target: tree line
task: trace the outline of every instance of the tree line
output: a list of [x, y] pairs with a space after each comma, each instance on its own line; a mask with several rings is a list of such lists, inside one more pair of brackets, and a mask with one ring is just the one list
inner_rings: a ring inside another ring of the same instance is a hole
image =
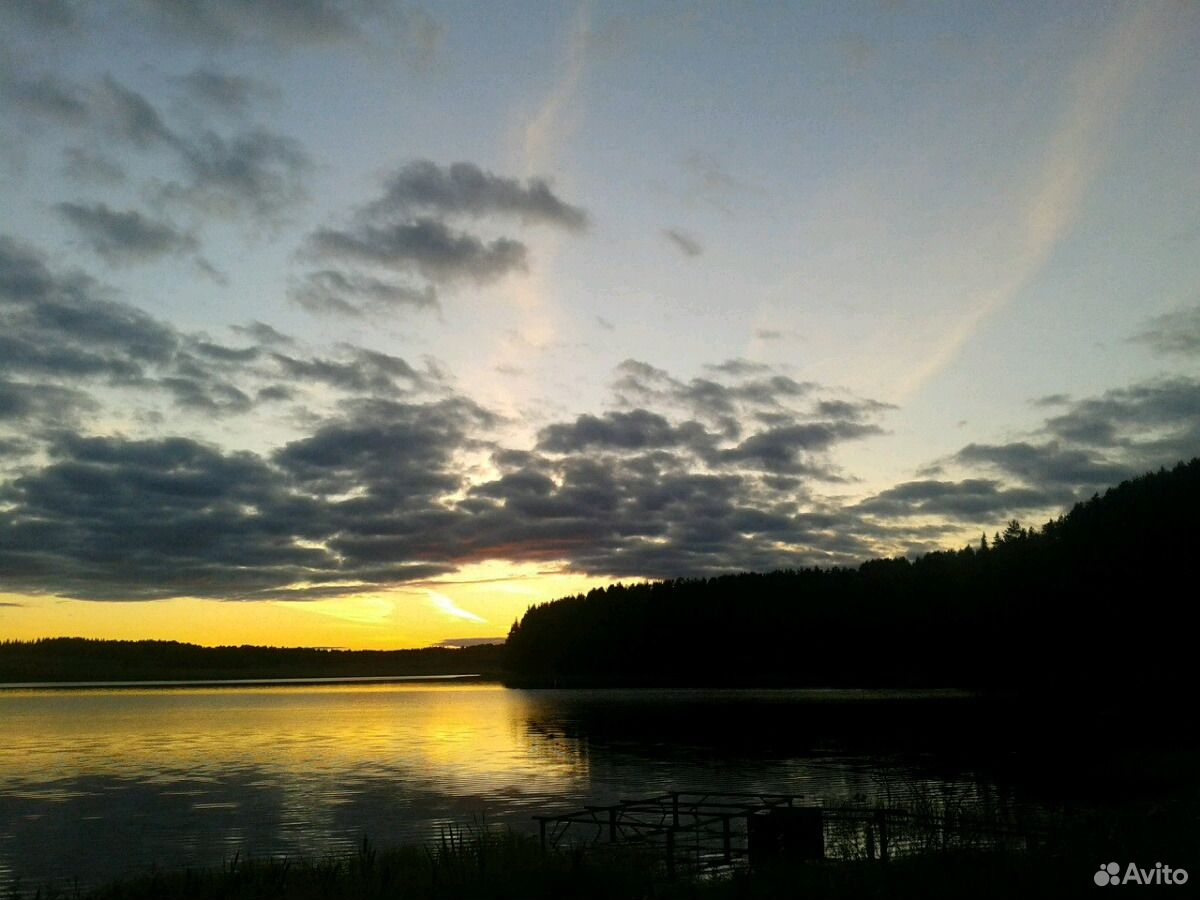
[[1003, 530], [959, 550], [931, 552], [916, 559], [875, 559], [854, 568], [806, 569], [610, 586], [532, 607], [512, 628], [505, 648], [509, 683], [524, 685], [673, 685], [950, 686], [985, 689], [1065, 688], [1093, 691], [1180, 691], [1191, 682], [1197, 615], [1194, 569], [1200, 520], [1200, 458], [1124, 482], [1037, 529], [1011, 520]]
[[189, 680], [220, 680], [262, 678], [321, 678], [471, 674], [497, 675], [501, 664], [501, 647], [497, 644], [450, 649], [437, 647], [406, 650], [384, 651], [268, 647], [251, 645], [207, 647], [173, 641], [118, 641], [67, 637], [27, 641], [0, 641], [0, 683], [11, 682]]

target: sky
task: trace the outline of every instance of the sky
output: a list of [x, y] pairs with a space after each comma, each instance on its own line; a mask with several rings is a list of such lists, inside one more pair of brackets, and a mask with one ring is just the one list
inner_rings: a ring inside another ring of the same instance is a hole
[[1200, 455], [1200, 3], [1186, 2], [1003, 4], [448, 3], [424, 6], [380, 0], [7, 0], [0, 20], [0, 640], [62, 635], [389, 649], [503, 636], [529, 605], [614, 582], [837, 564], [965, 545], [1015, 519], [1037, 525], [1124, 478]]

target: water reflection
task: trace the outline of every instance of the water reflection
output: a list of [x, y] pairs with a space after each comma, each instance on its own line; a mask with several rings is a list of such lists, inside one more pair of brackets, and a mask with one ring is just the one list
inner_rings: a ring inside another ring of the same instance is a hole
[[826, 798], [874, 797], [902, 782], [974, 784], [970, 772], [921, 770], [922, 753], [933, 743], [946, 744], [947, 725], [966, 709], [960, 696], [934, 696], [904, 701], [848, 693], [721, 691], [628, 692], [514, 691], [486, 684], [360, 684], [350, 685], [152, 690], [0, 692], [0, 716], [7, 737], [0, 751], [0, 887], [17, 875], [27, 884], [76, 876], [85, 884], [135, 868], [214, 864], [232, 856], [337, 852], [368, 834], [379, 844], [429, 838], [441, 824], [481, 817], [528, 828], [529, 814], [673, 788], [781, 791]]

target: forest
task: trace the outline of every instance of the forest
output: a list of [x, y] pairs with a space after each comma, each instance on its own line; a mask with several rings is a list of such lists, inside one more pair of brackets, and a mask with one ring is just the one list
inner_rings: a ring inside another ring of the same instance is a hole
[[206, 647], [173, 641], [123, 641], [76, 638], [56, 638], [25, 642], [13, 641], [0, 642], [0, 683], [26, 682], [219, 680], [273, 678], [330, 678], [469, 674], [496, 675], [500, 664], [500, 645], [482, 645], [457, 649], [439, 648], [387, 651], [361, 651], [249, 646]]
[[807, 569], [613, 586], [531, 607], [512, 628], [505, 648], [509, 684], [530, 686], [659, 685], [917, 686], [1020, 691], [1062, 688], [1083, 692], [1176, 694], [1191, 687], [1197, 618], [1194, 572], [1200, 527], [1200, 458], [1123, 482], [1037, 529], [1011, 520], [1003, 530], [962, 549], [933, 552], [911, 561], [903, 558], [875, 559], [854, 568]]

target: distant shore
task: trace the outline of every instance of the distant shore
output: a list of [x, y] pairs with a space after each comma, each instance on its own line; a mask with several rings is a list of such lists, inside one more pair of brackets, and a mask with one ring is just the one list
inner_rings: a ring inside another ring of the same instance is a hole
[[408, 683], [419, 682], [464, 682], [487, 681], [492, 679], [478, 673], [440, 675], [358, 676], [216, 679], [84, 681], [0, 682], [0, 690], [155, 688], [230, 687], [279, 686]]
[[235, 686], [279, 684], [322, 684], [439, 678], [495, 678], [502, 672], [503, 645], [489, 644], [454, 649], [438, 647], [391, 651], [243, 646], [208, 647], [172, 641], [118, 641], [63, 637], [26, 642], [0, 641], [0, 687], [126, 687]]

